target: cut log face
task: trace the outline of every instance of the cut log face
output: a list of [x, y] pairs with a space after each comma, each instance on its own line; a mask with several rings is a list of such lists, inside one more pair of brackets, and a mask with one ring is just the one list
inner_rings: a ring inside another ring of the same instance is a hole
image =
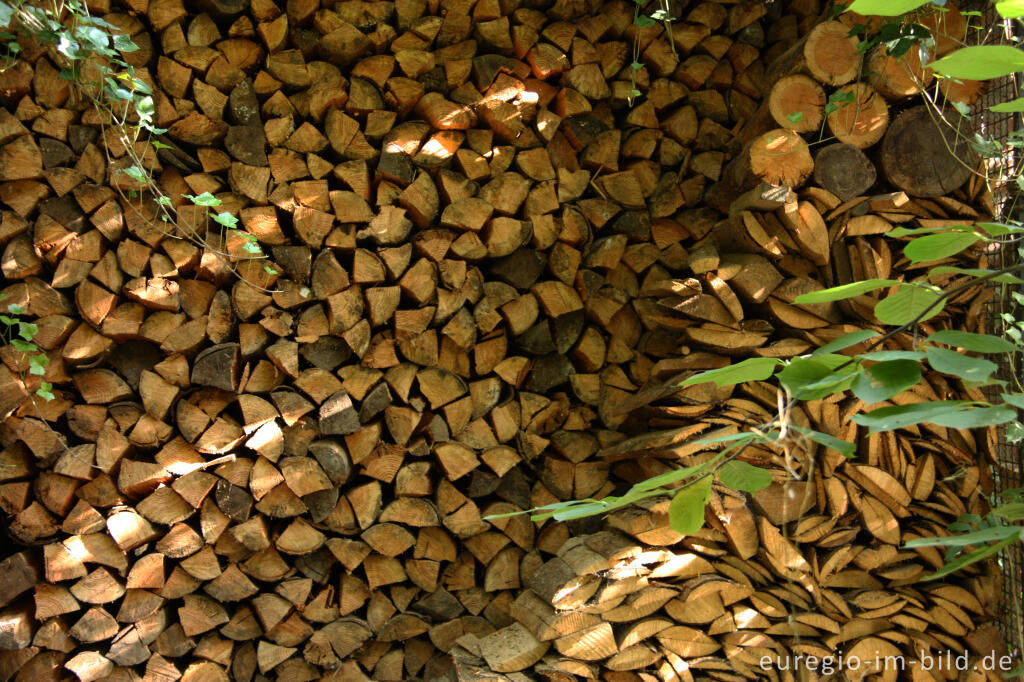
[[972, 174], [978, 157], [955, 132], [937, 124], [932, 117], [933, 113], [923, 105], [903, 112], [896, 120], [883, 141], [881, 152], [881, 164], [886, 177], [898, 188], [914, 196], [932, 197], [944, 195], [962, 186]]
[[[700, 531], [684, 537], [670, 528], [667, 495], [596, 518], [533, 521], [521, 511], [563, 501], [617, 495], [636, 482], [706, 461], [708, 433], [738, 433], [772, 421], [778, 397], [768, 384], [678, 386], [683, 377], [750, 358], [789, 359], [870, 325], [881, 291], [839, 303], [795, 304], [801, 294], [872, 278], [919, 279], [888, 234], [895, 227], [940, 228], [995, 219], [985, 184], [950, 156], [915, 93], [931, 76], [912, 60], [858, 51], [857, 18], [817, 0], [671, 3], [675, 22], [638, 26], [630, 3], [600, 0], [513, 1], [95, 0], [89, 10], [140, 47], [123, 55], [154, 93], [154, 124], [168, 129], [166, 148], [136, 147], [177, 217], [166, 224], [124, 172], [130, 163], [122, 138], [76, 95], [51, 54], [26, 40], [0, 76], [0, 295], [38, 329], [33, 340], [48, 360], [41, 376], [12, 345], [0, 349], [0, 529], [0, 669], [0, 680], [544, 680], [626, 682], [761, 679], [763, 657], [939, 653], [1004, 651], [989, 622], [1003, 597], [991, 566], [971, 567], [947, 581], [918, 582], [943, 563], [939, 549], [905, 549], [908, 539], [942, 534], [962, 514], [983, 514], [991, 433], [924, 426], [866, 437], [850, 418], [861, 406], [847, 399], [800, 402], [791, 422], [859, 444], [855, 460], [808, 440], [786, 457], [764, 446], [740, 455], [771, 473], [772, 485], [750, 496], [714, 484]], [[983, 330], [986, 295], [965, 291], [928, 322], [932, 329]], [[918, 10], [944, 55], [970, 30], [953, 0], [942, 11]], [[943, 397], [977, 401], [975, 390], [933, 373], [892, 405]], [[209, 192], [238, 224], [224, 231], [186, 197]], [[946, 100], [975, 102], [981, 86], [941, 79]], [[912, 350], [913, 338], [897, 334], [884, 350]], [[931, 274], [936, 286], [956, 285], [956, 275]], [[967, 255], [949, 264], [988, 267]], [[895, 670], [857, 673], [892, 680]]]

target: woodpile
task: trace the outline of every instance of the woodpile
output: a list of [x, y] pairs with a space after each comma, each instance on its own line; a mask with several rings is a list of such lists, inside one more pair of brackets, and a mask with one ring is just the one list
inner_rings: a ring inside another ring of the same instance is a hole
[[[808, 443], [797, 482], [774, 452], [744, 454], [772, 469], [775, 485], [751, 497], [715, 488], [704, 531], [684, 538], [668, 529], [666, 500], [571, 524], [483, 518], [573, 498], [598, 497], [709, 454], [691, 441], [716, 428], [744, 429], [770, 419], [777, 399], [769, 386], [674, 389], [673, 377], [751, 356], [791, 358], [872, 321], [872, 295], [837, 304], [793, 305], [800, 293], [870, 277], [921, 277], [885, 234], [896, 225], [937, 227], [991, 217], [985, 183], [943, 159], [946, 147], [886, 55], [870, 54], [871, 78], [852, 39], [819, 2], [669, 2], [678, 22], [636, 28], [633, 5], [622, 0], [318, 2], [127, 0], [123, 6], [97, 0], [89, 6], [142, 48], [126, 56], [156, 93], [156, 119], [175, 148], [146, 156], [167, 195], [187, 214], [186, 194], [213, 193], [270, 257], [266, 262], [238, 259], [244, 239], [208, 226], [205, 249], [167, 233], [152, 210], [115, 191], [126, 152], [77, 98], [43, 48], [25, 43], [21, 58], [0, 74], [0, 181], [3, 305], [22, 305], [50, 362], [40, 378], [12, 346], [0, 352], [0, 507], [11, 544], [0, 565], [0, 680], [576, 680], [796, 679], [794, 673], [758, 667], [762, 656], [970, 651], [979, 657], [1003, 646], [991, 625], [1002, 592], [995, 567], [975, 568], [947, 582], [916, 582], [943, 562], [940, 551], [900, 549], [910, 538], [939, 533], [960, 514], [985, 510], [992, 435], [926, 427], [866, 438], [849, 419], [857, 403], [816, 401], [795, 409], [793, 420], [859, 443], [856, 460]], [[982, 330], [984, 294], [967, 290], [928, 325]], [[937, 374], [895, 402], [972, 393]], [[54, 384], [55, 400], [28, 399], [41, 380]]]

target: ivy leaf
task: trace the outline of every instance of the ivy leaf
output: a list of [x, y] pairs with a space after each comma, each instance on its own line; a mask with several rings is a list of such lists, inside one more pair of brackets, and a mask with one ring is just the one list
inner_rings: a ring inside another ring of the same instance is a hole
[[925, 350], [929, 362], [932, 368], [940, 372], [957, 376], [966, 381], [977, 383], [985, 382], [998, 370], [998, 366], [993, 362], [980, 358], [975, 358], [944, 348], [930, 346]]
[[8, 305], [8, 312], [15, 315], [27, 313], [27, 308], [19, 304], [13, 303]]
[[868, 404], [880, 402], [888, 399], [917, 384], [921, 378], [921, 367], [919, 363], [911, 360], [893, 360], [885, 362], [881, 362], [867, 368], [856, 377], [851, 386], [853, 394]]
[[765, 380], [771, 376], [777, 366], [781, 364], [780, 360], [773, 358], [750, 358], [723, 368], [703, 372], [689, 378], [680, 383], [681, 388], [708, 382], [713, 382], [720, 388], [726, 386], [753, 381]]
[[798, 111], [787, 115], [784, 117], [789, 121], [794, 123], [798, 123], [802, 121], [803, 117], [803, 111]]
[[882, 300], [875, 306], [874, 315], [879, 322], [889, 325], [906, 325], [921, 315], [920, 321], [927, 320], [941, 312], [945, 304], [941, 291], [934, 287], [918, 284], [904, 284], [893, 294]]
[[680, 490], [671, 501], [669, 508], [669, 515], [670, 527], [677, 532], [687, 536], [699, 531], [704, 525], [705, 506], [710, 498], [712, 480], [712, 476], [706, 476], [693, 484]]
[[932, 334], [925, 339], [926, 343], [939, 343], [962, 348], [969, 351], [984, 353], [1006, 353], [1016, 351], [1016, 345], [1002, 338], [993, 335], [972, 333], [958, 330], [942, 330]]
[[975, 80], [986, 80], [1008, 75], [1024, 70], [1024, 52], [1017, 48], [1005, 45], [981, 45], [962, 48], [931, 63], [930, 66], [935, 72], [947, 77]]
[[864, 15], [897, 16], [910, 12], [928, 3], [932, 0], [855, 0], [846, 10]]
[[770, 473], [765, 469], [737, 460], [732, 460], [723, 465], [718, 473], [719, 481], [725, 486], [731, 489], [751, 493], [755, 493], [771, 485], [773, 479]]
[[655, 25], [656, 24], [655, 20], [648, 16], [644, 15], [637, 15], [634, 20], [634, 24], [639, 28], [647, 28]]
[[938, 260], [957, 254], [974, 245], [981, 239], [978, 235], [972, 233], [956, 232], [948, 232], [929, 235], [917, 238], [906, 244], [904, 248], [904, 255], [914, 263]]
[[808, 293], [802, 294], [794, 299], [795, 305], [831, 302], [856, 297], [875, 290], [886, 288], [901, 283], [895, 280], [887, 279], [870, 279]]

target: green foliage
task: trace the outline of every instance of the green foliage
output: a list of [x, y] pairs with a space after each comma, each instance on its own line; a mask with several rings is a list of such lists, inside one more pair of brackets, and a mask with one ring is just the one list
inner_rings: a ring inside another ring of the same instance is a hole
[[752, 493], [757, 492], [771, 485], [773, 476], [766, 470], [738, 460], [734, 460], [724, 464], [718, 472], [718, 479], [725, 486], [735, 490]]
[[911, 12], [931, 2], [931, 0], [855, 0], [852, 4], [847, 7], [846, 11], [855, 12], [865, 15], [874, 15], [891, 17], [898, 16]]
[[945, 77], [976, 80], [986, 80], [1008, 75], [1024, 70], [1024, 51], [1014, 47], [1003, 45], [981, 45], [962, 48], [929, 64], [935, 72]]
[[704, 523], [704, 508], [710, 498], [712, 480], [710, 476], [703, 476], [691, 485], [680, 490], [671, 501], [669, 508], [669, 515], [670, 527], [677, 532], [686, 535], [694, 534], [702, 528]]
[[[9, 344], [17, 351], [27, 354], [28, 369], [29, 375], [44, 376], [50, 359], [33, 341], [39, 330], [36, 324], [22, 320], [20, 316], [27, 312], [26, 308], [18, 304], [7, 304], [8, 315], [0, 314], [0, 323], [4, 324], [0, 332], [0, 339]], [[52, 384], [42, 381], [35, 394], [48, 401], [53, 399]]]
[[[638, 483], [621, 496], [557, 503], [529, 511], [533, 520], [566, 520], [599, 514], [655, 496], [672, 496], [668, 511], [672, 528], [684, 535], [700, 531], [714, 480], [731, 489], [751, 493], [772, 484], [771, 473], [736, 458], [751, 444], [786, 452], [800, 438], [853, 458], [856, 444], [789, 422], [788, 411], [795, 400], [837, 399], [850, 392], [864, 403], [849, 419], [871, 434], [927, 424], [959, 430], [1003, 425], [1008, 439], [1024, 440], [1024, 386], [1010, 387], [995, 378], [998, 368], [991, 356], [1007, 355], [1018, 358], [1024, 355], [1024, 320], [1013, 311], [1003, 313], [1003, 336], [947, 329], [919, 336], [917, 326], [939, 314], [952, 297], [978, 285], [1001, 285], [1008, 301], [1024, 308], [1024, 294], [1006, 287], [1024, 284], [1024, 264], [997, 270], [941, 264], [929, 268], [918, 280], [870, 279], [803, 294], [793, 301], [798, 305], [824, 304], [874, 294], [880, 297], [873, 310], [877, 322], [890, 330], [863, 329], [848, 333], [803, 356], [784, 359], [755, 357], [690, 376], [678, 384], [682, 389], [710, 382], [720, 388], [753, 382], [776, 381], [780, 391], [780, 413], [771, 423], [746, 431], [712, 435], [685, 445], [723, 449], [706, 462], [668, 472]], [[937, 579], [996, 554], [1013, 543], [1024, 541], [1024, 497], [1016, 490], [1012, 498], [995, 507], [986, 518], [966, 517], [950, 526], [951, 536], [913, 539], [905, 547], [948, 547], [945, 566], [926, 579]], [[981, 223], [933, 228], [894, 228], [887, 237], [906, 240], [902, 253], [912, 265], [935, 263], [996, 242], [1003, 246], [1024, 240], [1024, 224]], [[929, 4], [928, 0], [856, 0], [846, 9], [863, 14], [897, 18], [867, 36], [867, 26], [858, 26], [850, 33], [865, 36], [860, 45], [865, 51], [880, 43], [895, 57], [917, 46], [926, 62], [936, 45], [927, 29], [913, 21], [914, 14]], [[1024, 51], [1010, 46], [965, 47], [929, 64], [941, 77], [984, 80], [1024, 70]], [[965, 387], [1003, 386], [1000, 398], [991, 400], [892, 400], [921, 383], [927, 371], [941, 373]], [[1024, 17], [1024, 0], [999, 0], [995, 6], [1003, 17]], [[827, 99], [826, 116], [853, 101], [853, 90], [837, 90]], [[1001, 156], [1005, 147], [980, 136], [970, 142], [985, 156]], [[889, 349], [883, 345], [898, 334], [914, 331], [914, 349]], [[993, 111], [1024, 112], [1024, 97], [993, 107]], [[651, 27], [657, 17], [640, 16], [638, 0], [634, 23], [639, 28]], [[954, 275], [958, 284], [942, 288], [931, 283], [932, 277]], [[1006, 145], [1024, 150], [1024, 133], [1009, 138]], [[632, 73], [642, 69], [635, 43]], [[966, 117], [972, 112], [963, 104], [955, 108]], [[867, 343], [862, 353], [850, 350]]]
[[[242, 254], [230, 254], [219, 249], [219, 243], [206, 233], [195, 228], [192, 221], [179, 219], [175, 203], [154, 179], [150, 160], [155, 152], [174, 147], [156, 138], [167, 131], [155, 126], [156, 109], [152, 91], [123, 56], [140, 48], [113, 24], [92, 16], [84, 0], [61, 0], [39, 5], [23, 0], [0, 0], [0, 59], [15, 60], [21, 52], [20, 38], [39, 42], [59, 69], [61, 77], [70, 81], [74, 95], [92, 104], [102, 125], [110, 129], [124, 151], [125, 165], [114, 169], [115, 174], [124, 180], [112, 184], [125, 200], [134, 203], [134, 209], [145, 215], [153, 205], [157, 208], [160, 222], [169, 226], [168, 236], [182, 238], [224, 259], [233, 271], [235, 259], [267, 258], [259, 245], [252, 240], [243, 245]], [[209, 191], [196, 196], [184, 195], [195, 206], [210, 208], [221, 204]], [[233, 228], [238, 219], [226, 212], [210, 216], [221, 227]]]

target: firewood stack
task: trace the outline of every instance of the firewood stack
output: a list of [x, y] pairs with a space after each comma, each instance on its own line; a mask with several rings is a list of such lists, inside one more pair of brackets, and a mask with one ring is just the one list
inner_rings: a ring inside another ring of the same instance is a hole
[[[0, 680], [354, 680], [795, 678], [756, 666], [762, 655], [988, 650], [1002, 646], [990, 625], [1001, 590], [990, 566], [941, 584], [914, 582], [943, 562], [939, 552], [900, 550], [907, 538], [940, 532], [961, 513], [984, 511], [991, 435], [925, 428], [865, 439], [854, 463], [824, 448], [804, 453], [811, 482], [793, 481], [774, 453], [748, 452], [771, 468], [777, 484], [751, 498], [716, 489], [703, 532], [683, 539], [668, 529], [666, 500], [570, 524], [482, 518], [572, 498], [598, 497], [707, 454], [691, 441], [714, 428], [747, 428], [770, 419], [777, 399], [769, 387], [665, 389], [668, 379], [749, 356], [785, 357], [804, 353], [872, 319], [870, 295], [842, 305], [795, 306], [801, 292], [870, 277], [919, 277], [884, 235], [894, 224], [940, 226], [991, 215], [983, 182], [901, 165], [913, 144], [940, 152], [909, 89], [862, 67], [853, 45], [836, 59], [831, 48], [850, 39], [817, 1], [671, 3], [677, 23], [636, 29], [630, 2], [554, 2], [318, 2], [131, 0], [117, 7], [98, 0], [89, 6], [142, 48], [125, 56], [156, 91], [156, 120], [174, 146], [145, 158], [191, 228], [207, 231], [205, 247], [173, 236], [146, 206], [118, 194], [126, 152], [62, 79], [46, 51], [30, 43], [0, 78], [0, 182], [3, 303], [23, 306], [50, 361], [42, 378], [28, 374], [27, 356], [7, 346], [0, 356], [0, 502], [13, 550], [0, 563]], [[270, 257], [245, 261], [242, 237], [207, 226], [182, 195], [215, 194]], [[854, 403], [816, 401], [794, 411], [794, 420], [855, 441]], [[968, 291], [929, 325], [981, 330], [983, 297]], [[965, 392], [950, 379], [932, 375], [926, 388], [894, 399], [907, 402]], [[846, 88], [853, 106], [824, 115], [828, 95]], [[28, 399], [43, 379], [54, 384], [55, 400]], [[823, 123], [839, 141], [810, 146]]]

